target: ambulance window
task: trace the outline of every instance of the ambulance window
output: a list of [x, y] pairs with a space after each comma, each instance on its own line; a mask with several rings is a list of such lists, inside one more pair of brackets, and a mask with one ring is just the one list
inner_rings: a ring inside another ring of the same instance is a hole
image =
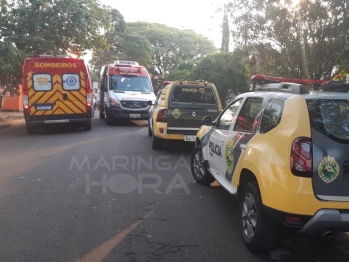
[[52, 90], [52, 82], [51, 75], [49, 74], [34, 74], [33, 77], [33, 87], [35, 91], [48, 91]]
[[78, 74], [63, 74], [63, 89], [66, 90], [79, 90], [80, 88], [80, 79]]

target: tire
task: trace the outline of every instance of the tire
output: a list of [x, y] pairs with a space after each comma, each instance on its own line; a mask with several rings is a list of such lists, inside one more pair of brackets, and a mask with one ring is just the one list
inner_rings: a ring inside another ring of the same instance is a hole
[[105, 115], [100, 109], [99, 114], [99, 118], [101, 119], [105, 119]]
[[148, 136], [152, 137], [150, 136], [152, 136], [152, 131], [150, 127], [150, 122], [148, 119]]
[[200, 146], [196, 146], [193, 150], [192, 152], [191, 159], [191, 169], [194, 179], [198, 184], [205, 185], [209, 185], [216, 180], [213, 176], [212, 176], [204, 165], [204, 159], [202, 154], [202, 150]]
[[27, 134], [34, 134], [35, 130], [33, 126], [26, 123], [26, 130]]
[[162, 145], [162, 139], [158, 138], [153, 134], [152, 135], [152, 149], [156, 150], [160, 150]]
[[106, 108], [106, 124], [108, 125], [112, 125], [112, 121], [108, 108]]
[[272, 227], [266, 217], [261, 199], [259, 187], [257, 181], [252, 182], [248, 183], [243, 187], [239, 201], [239, 212], [240, 228], [242, 239], [246, 247], [252, 252], [266, 252], [272, 250], [275, 246], [277, 241], [277, 237], [276, 228]]
[[85, 131], [90, 131], [92, 128], [92, 123], [91, 118], [90, 120], [83, 122], [83, 126]]

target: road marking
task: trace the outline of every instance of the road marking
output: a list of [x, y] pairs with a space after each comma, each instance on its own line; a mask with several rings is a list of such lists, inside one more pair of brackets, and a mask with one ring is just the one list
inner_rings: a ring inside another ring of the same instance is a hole
[[145, 217], [140, 219], [129, 227], [120, 233], [105, 242], [98, 247], [93, 250], [82, 258], [77, 261], [88, 262], [96, 262], [103, 261], [113, 249], [119, 245], [123, 240], [129, 234], [138, 226], [142, 223], [144, 219], [148, 218], [154, 212], [152, 211], [145, 216]]

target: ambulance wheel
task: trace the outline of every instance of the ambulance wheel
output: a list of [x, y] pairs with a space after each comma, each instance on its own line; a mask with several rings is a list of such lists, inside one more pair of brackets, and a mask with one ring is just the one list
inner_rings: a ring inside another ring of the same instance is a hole
[[92, 128], [92, 124], [91, 119], [87, 121], [86, 120], [83, 124], [85, 132], [86, 131], [90, 131]]
[[106, 110], [106, 124], [108, 125], [112, 125], [112, 121], [108, 108]]
[[276, 229], [272, 227], [266, 217], [264, 210], [258, 185], [259, 184], [255, 181], [247, 183], [243, 188], [239, 200], [240, 232], [241, 230], [242, 239], [246, 247], [252, 252], [259, 252], [270, 251], [275, 245], [277, 240], [277, 236]]
[[105, 119], [105, 115], [100, 109], [99, 116], [100, 119]]
[[26, 130], [27, 134], [34, 134], [34, 130], [35, 131], [33, 126], [28, 124], [26, 124]]
[[162, 143], [162, 139], [158, 138], [153, 134], [152, 135], [152, 149], [157, 150], [161, 149]]
[[204, 165], [204, 160], [201, 147], [200, 146], [196, 146], [193, 151], [192, 153], [191, 160], [191, 170], [195, 181], [199, 184], [204, 185], [208, 185], [215, 181], [215, 178], [212, 176]]
[[150, 136], [152, 136], [152, 131], [150, 126], [150, 122], [148, 119], [148, 136], [152, 137]]

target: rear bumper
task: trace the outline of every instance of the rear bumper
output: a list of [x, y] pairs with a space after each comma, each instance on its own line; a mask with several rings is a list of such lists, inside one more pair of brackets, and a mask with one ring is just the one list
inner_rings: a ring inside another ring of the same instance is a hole
[[73, 114], [55, 115], [35, 116], [26, 115], [24, 115], [26, 123], [26, 124], [31, 125], [47, 124], [58, 123], [66, 123], [79, 122], [83, 122], [91, 120], [91, 116], [87, 114]]
[[349, 232], [349, 212], [342, 213], [338, 210], [324, 209], [318, 211], [304, 226], [298, 233], [312, 234], [316, 233], [322, 230], [330, 230], [336, 232]]
[[[133, 120], [148, 120], [149, 118], [149, 114], [148, 109], [142, 110], [129, 110], [121, 108], [114, 108], [112, 107], [108, 109], [110, 113], [110, 117], [114, 119]], [[131, 115], [139, 115], [139, 117], [131, 117]]]
[[343, 211], [332, 209], [322, 209], [316, 212], [314, 216], [308, 216], [304, 215], [294, 214], [287, 213], [273, 209], [269, 207], [264, 206], [265, 213], [269, 223], [281, 230], [285, 230], [296, 233], [314, 235], [326, 230], [337, 232], [349, 232], [349, 211], [344, 209]]

